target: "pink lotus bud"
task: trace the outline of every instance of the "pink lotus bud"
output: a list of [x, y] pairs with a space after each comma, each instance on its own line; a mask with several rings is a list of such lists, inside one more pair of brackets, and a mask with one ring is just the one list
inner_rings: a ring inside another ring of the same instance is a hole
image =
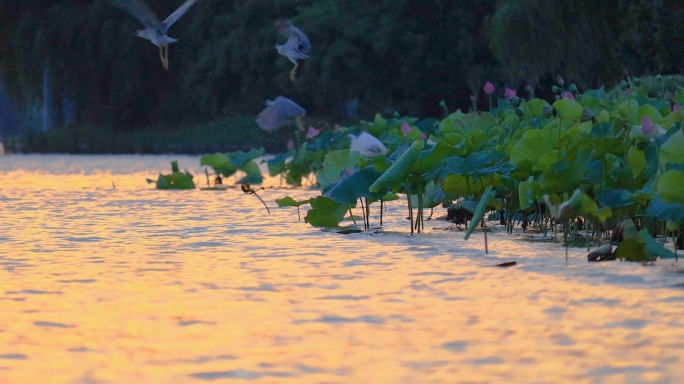
[[679, 104], [675, 104], [672, 110], [672, 113], [676, 113], [680, 111], [681, 109], [681, 105]]
[[295, 148], [295, 144], [293, 140], [291, 138], [287, 143], [287, 149], [290, 150], [294, 149]]
[[643, 116], [642, 121], [641, 129], [642, 133], [646, 139], [649, 139], [654, 138], [658, 131], [654, 122], [647, 116]]
[[422, 133], [421, 136], [421, 140], [425, 141], [425, 139], [426, 141], [428, 137], [427, 136], [425, 133]]
[[507, 101], [508, 100], [516, 96], [516, 91], [513, 90], [509, 88], [506, 88], [504, 95], [504, 97]]
[[491, 95], [494, 91], [494, 86], [492, 83], [488, 82], [487, 81], [484, 87], [484, 91], [487, 95]]
[[336, 131], [336, 132], [341, 130], [341, 126], [339, 124], [335, 124], [334, 127], [334, 131]]
[[556, 83], [562, 86], [563, 84], [564, 86], [564, 80], [562, 76], [558, 75], [557, 75], [556, 79]]
[[413, 130], [408, 123], [404, 121], [401, 125], [401, 131], [405, 134], [409, 133]]
[[309, 139], [313, 138], [319, 135], [320, 134], [320, 130], [313, 127], [309, 127], [306, 136], [306, 138]]
[[571, 99], [571, 100], [575, 100], [575, 99], [574, 95], [570, 92], [566, 91], [564, 95], [564, 98]]

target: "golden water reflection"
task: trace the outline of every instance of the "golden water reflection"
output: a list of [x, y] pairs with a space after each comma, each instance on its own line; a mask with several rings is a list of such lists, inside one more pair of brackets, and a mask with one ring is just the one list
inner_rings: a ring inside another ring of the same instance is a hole
[[[490, 256], [483, 253], [481, 234], [465, 244], [461, 232], [443, 232], [444, 223], [430, 222], [425, 235], [408, 237], [405, 208], [398, 201], [389, 206], [384, 233], [344, 235], [316, 229], [298, 221], [295, 209], [276, 209], [273, 200], [288, 194], [298, 199], [315, 195], [317, 191], [268, 189], [260, 194], [272, 208], [270, 217], [257, 199], [241, 192], [155, 191], [143, 180], [167, 169], [170, 157], [0, 156], [0, 383], [83, 382], [202, 382], [254, 380], [261, 382], [391, 383], [442, 382], [678, 382], [684, 375], [684, 292], [675, 286], [684, 282], [684, 274], [670, 263], [651, 268], [625, 263], [587, 264], [583, 249], [571, 250], [567, 266], [559, 244], [525, 242], [502, 233], [490, 235]], [[178, 157], [181, 165], [198, 175], [197, 157]], [[519, 267], [503, 269], [488, 266], [517, 259]]]

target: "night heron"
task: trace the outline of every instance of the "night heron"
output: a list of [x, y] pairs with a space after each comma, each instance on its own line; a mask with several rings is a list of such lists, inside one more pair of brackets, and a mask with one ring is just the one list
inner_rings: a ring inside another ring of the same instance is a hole
[[274, 100], [270, 100], [265, 103], [267, 106], [257, 117], [256, 121], [260, 128], [266, 131], [273, 131], [294, 121], [297, 125], [300, 131], [304, 131], [304, 126], [301, 117], [305, 115], [306, 111], [301, 107], [291, 100], [281, 96], [277, 96]]
[[297, 59], [305, 59], [309, 57], [305, 54], [310, 51], [311, 47], [309, 40], [302, 30], [293, 26], [289, 20], [278, 20], [275, 25], [280, 28], [281, 32], [289, 38], [284, 45], [277, 44], [275, 47], [278, 51], [278, 53], [286, 57], [295, 65], [290, 74], [291, 81], [295, 82], [296, 75], [296, 71], [298, 67]]
[[188, 10], [197, 0], [188, 0], [162, 22], [161, 23], [157, 17], [143, 0], [110, 0], [112, 4], [127, 11], [144, 25], [145, 28], [137, 31], [134, 35], [150, 41], [155, 45], [159, 47], [161, 61], [165, 70], [168, 70], [168, 45], [179, 40], [169, 37], [167, 34], [168, 29], [185, 14]]
[[388, 150], [382, 142], [375, 137], [370, 134], [366, 132], [362, 132], [359, 136], [355, 136], [351, 134], [347, 136], [351, 140], [350, 151], [356, 151], [367, 157], [372, 157], [386, 154]]

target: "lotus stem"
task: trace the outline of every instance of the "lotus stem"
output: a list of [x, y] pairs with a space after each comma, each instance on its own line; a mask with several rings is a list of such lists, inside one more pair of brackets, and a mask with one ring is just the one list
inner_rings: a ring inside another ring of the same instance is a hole
[[253, 193], [255, 197], [256, 196], [259, 199], [267, 210], [267, 211], [270, 216], [270, 210], [263, 200], [258, 196], [259, 195], [255, 193], [257, 192]]
[[382, 228], [383, 224], [383, 212], [384, 202], [381, 198], [380, 201], [380, 225]]
[[352, 220], [355, 225], [357, 224], [353, 215], [350, 204], [349, 206], [349, 213]]
[[411, 198], [410, 183], [408, 179], [407, 180], [407, 192], [408, 202], [409, 216], [410, 224], [411, 234], [412, 236], [414, 232], [413, 223], [413, 212]]
[[366, 209], [365, 214], [366, 212], [366, 217], [367, 229], [370, 229], [370, 215], [369, 204], [367, 199], [365, 196], [365, 205]]
[[298, 206], [297, 206], [298, 218], [298, 219], [301, 223], [300, 207]]
[[485, 253], [488, 254], [488, 248], [487, 233], [487, 229], [484, 218], [483, 216], [482, 221], [482, 225], [484, 228], [484, 239], [485, 249]]

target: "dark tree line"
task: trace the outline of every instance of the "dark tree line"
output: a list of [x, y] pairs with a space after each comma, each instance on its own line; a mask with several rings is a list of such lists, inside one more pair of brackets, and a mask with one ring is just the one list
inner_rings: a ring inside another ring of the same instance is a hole
[[[329, 115], [342, 111], [346, 102], [359, 98], [363, 117], [388, 109], [419, 116], [439, 116], [443, 111], [438, 104], [443, 99], [450, 110], [457, 108], [469, 109], [471, 94], [485, 102], [479, 93], [484, 81], [542, 90], [557, 72], [584, 88], [615, 82], [626, 68], [635, 75], [684, 72], [684, 2], [673, 0], [366, 0], [200, 0], [168, 33], [181, 41], [170, 46], [170, 72], [163, 71], [156, 46], [131, 35], [140, 27], [137, 21], [105, 0], [0, 0], [0, 74], [8, 94], [24, 112], [42, 98], [44, 74], [50, 75], [50, 100], [58, 116], [64, 98], [73, 103], [77, 124], [94, 124], [125, 130], [156, 124], [211, 120], [230, 115], [256, 115], [265, 101], [282, 93], [296, 100], [312, 114]], [[288, 74], [291, 64], [277, 53], [273, 45], [285, 42], [272, 25], [277, 17], [289, 17], [308, 34], [314, 47], [295, 84], [289, 83]], [[174, 10], [182, 0], [146, 0], [153, 10], [163, 18]]]

